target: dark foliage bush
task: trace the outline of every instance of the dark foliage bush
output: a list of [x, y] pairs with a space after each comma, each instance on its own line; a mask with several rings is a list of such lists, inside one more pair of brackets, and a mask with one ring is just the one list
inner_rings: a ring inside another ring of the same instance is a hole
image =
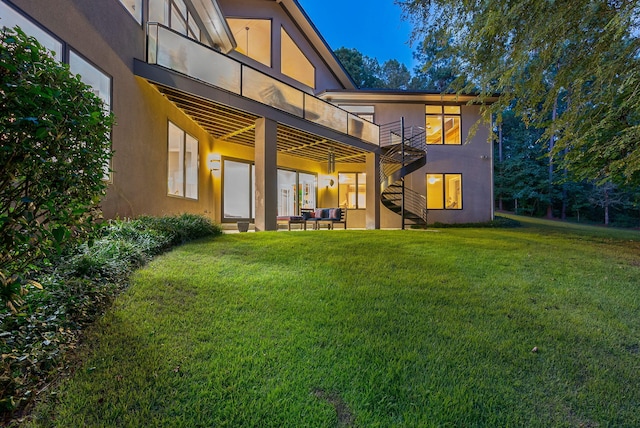
[[176, 245], [200, 238], [221, 235], [222, 229], [207, 218], [189, 214], [171, 217], [143, 217], [129, 221], [112, 221], [104, 224], [90, 242], [77, 245], [47, 263], [42, 263], [37, 278], [44, 288], [25, 295], [25, 303], [19, 314], [14, 314], [7, 308], [0, 309], [0, 353], [2, 357], [0, 368], [0, 414], [5, 421], [18, 414], [37, 396], [39, 391], [59, 373], [67, 371], [65, 353], [75, 347], [82, 328], [93, 321], [108, 308], [117, 294], [127, 287], [129, 275], [156, 255]]
[[0, 29], [0, 172], [0, 291], [0, 301], [15, 312], [24, 299], [27, 284], [39, 285], [26, 279], [34, 260], [54, 254], [67, 244], [76, 240], [83, 240], [92, 229], [95, 219], [100, 216], [97, 204], [105, 192], [104, 169], [111, 157], [110, 134], [113, 118], [89, 86], [70, 73], [68, 65], [57, 62], [49, 51], [40, 45], [36, 39], [25, 35], [21, 30]]

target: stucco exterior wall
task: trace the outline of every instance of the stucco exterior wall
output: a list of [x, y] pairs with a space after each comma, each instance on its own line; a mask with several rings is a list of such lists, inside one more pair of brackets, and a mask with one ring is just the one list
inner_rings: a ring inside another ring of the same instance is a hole
[[[467, 141], [471, 129], [480, 118], [480, 107], [475, 105], [462, 105], [461, 110], [461, 119], [462, 145], [428, 145], [426, 166], [405, 177], [405, 186], [422, 195], [426, 195], [426, 173], [462, 173], [463, 210], [428, 210], [428, 222], [462, 223], [491, 221], [493, 215], [491, 195], [493, 182], [492, 169], [492, 147], [488, 141], [489, 131], [486, 126], [480, 126], [471, 139]], [[379, 103], [374, 105], [376, 123], [381, 124], [397, 122], [404, 116], [405, 127], [413, 126], [425, 128], [425, 103]], [[381, 228], [396, 228], [401, 226], [400, 216], [383, 207], [381, 211]]]

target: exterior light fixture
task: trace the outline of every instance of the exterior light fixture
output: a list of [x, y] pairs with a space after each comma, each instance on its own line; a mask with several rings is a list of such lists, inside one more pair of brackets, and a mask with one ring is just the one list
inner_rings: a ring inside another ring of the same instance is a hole
[[220, 154], [214, 153], [210, 153], [207, 160], [208, 166], [211, 172], [215, 171], [219, 171], [221, 167], [221, 158]]
[[332, 149], [330, 149], [328, 155], [328, 165], [327, 170], [328, 174], [333, 174], [335, 171], [335, 154]]

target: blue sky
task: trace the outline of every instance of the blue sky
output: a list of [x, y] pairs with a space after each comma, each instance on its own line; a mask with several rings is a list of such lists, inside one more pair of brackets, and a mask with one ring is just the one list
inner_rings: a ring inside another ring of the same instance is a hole
[[410, 23], [402, 20], [400, 7], [394, 4], [394, 0], [298, 0], [315, 25], [333, 50], [343, 47], [355, 48], [365, 55], [376, 58], [382, 63], [390, 59], [396, 59], [404, 64], [412, 71], [414, 67], [412, 55], [413, 50], [408, 43], [411, 31]]

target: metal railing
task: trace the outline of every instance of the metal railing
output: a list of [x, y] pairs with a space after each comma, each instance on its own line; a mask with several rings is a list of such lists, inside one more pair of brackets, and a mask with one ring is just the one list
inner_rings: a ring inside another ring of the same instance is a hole
[[359, 117], [328, 102], [259, 71], [173, 30], [159, 23], [147, 23], [147, 62], [167, 68], [227, 91], [253, 100], [366, 142], [378, 146], [380, 141], [380, 131], [379, 126]]
[[380, 178], [382, 193], [382, 203], [391, 210], [400, 214], [403, 218], [403, 229], [405, 219], [412, 220], [415, 224], [427, 225], [427, 212], [425, 196], [403, 186], [403, 178], [426, 164], [426, 130], [421, 127], [403, 127], [403, 120], [389, 124], [380, 126], [380, 146], [385, 149], [380, 158]]

